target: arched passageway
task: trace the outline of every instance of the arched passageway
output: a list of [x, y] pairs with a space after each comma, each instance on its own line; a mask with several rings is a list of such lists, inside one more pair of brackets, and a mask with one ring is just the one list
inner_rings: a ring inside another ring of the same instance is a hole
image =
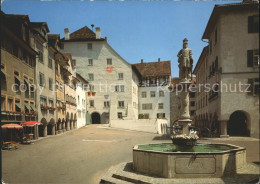
[[232, 136], [248, 136], [250, 135], [249, 126], [249, 122], [247, 117], [245, 113], [241, 111], [234, 111], [230, 116], [227, 127], [227, 133]]
[[101, 122], [101, 118], [99, 113], [96, 112], [92, 113], [91, 118], [92, 125], [93, 124], [100, 124]]

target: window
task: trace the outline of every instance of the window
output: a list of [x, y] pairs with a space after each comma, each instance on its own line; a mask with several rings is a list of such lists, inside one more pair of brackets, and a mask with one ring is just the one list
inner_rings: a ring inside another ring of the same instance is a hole
[[248, 79], [248, 83], [250, 86], [248, 90], [249, 91], [248, 94], [251, 95], [258, 96], [259, 94], [259, 89], [260, 91], [259, 86], [259, 78], [256, 78], [252, 79]]
[[253, 50], [248, 50], [247, 53], [247, 67], [258, 67], [259, 65], [259, 50], [257, 49]]
[[142, 109], [145, 110], [151, 110], [152, 108], [152, 103], [148, 103], [150, 104], [142, 104]]
[[150, 97], [156, 97], [155, 92], [156, 91], [151, 91], [150, 93]]
[[43, 106], [47, 106], [47, 101], [46, 97], [40, 97], [40, 105]]
[[146, 98], [147, 97], [147, 93], [146, 92], [142, 92], [142, 98]]
[[25, 75], [24, 78], [24, 83], [26, 91], [25, 92], [25, 98], [29, 98], [29, 82], [27, 77]]
[[49, 105], [50, 107], [54, 107], [54, 104], [52, 99], [49, 99]]
[[195, 113], [195, 111], [193, 109], [191, 112], [190, 110], [190, 114], [192, 117]]
[[253, 16], [249, 16], [248, 19], [248, 33], [258, 33], [259, 31], [259, 15], [255, 15]]
[[52, 67], [52, 58], [49, 58], [48, 61], [48, 67], [52, 69], [53, 65]]
[[217, 42], [217, 28], [215, 31], [215, 43], [214, 43], [216, 46]]
[[13, 111], [13, 97], [8, 97], [8, 100], [7, 103], [8, 101], [7, 106], [8, 104], [7, 108], [8, 106], [8, 111]]
[[94, 85], [91, 85], [90, 83], [89, 87], [89, 91], [94, 91]]
[[109, 101], [104, 101], [104, 107], [106, 108], [110, 106], [110, 105]]
[[93, 73], [89, 73], [88, 76], [89, 76], [89, 80], [92, 81], [94, 80], [94, 74]]
[[145, 114], [139, 114], [138, 118], [141, 119], [149, 119], [149, 114], [147, 113]]
[[94, 100], [90, 100], [89, 103], [90, 101], [90, 107], [94, 107]]
[[30, 102], [30, 111], [32, 112], [36, 111], [34, 104], [34, 102]]
[[159, 97], [164, 97], [164, 91], [159, 91]]
[[93, 66], [93, 59], [88, 59], [88, 64], [89, 66]]
[[194, 107], [195, 106], [195, 102], [193, 101], [191, 101], [190, 104], [191, 107]]
[[120, 87], [120, 91], [123, 92], [125, 91], [124, 86], [125, 85], [121, 85]]
[[40, 83], [39, 81], [40, 86], [44, 86], [45, 85], [45, 81], [44, 74], [43, 73], [39, 73], [39, 75]]
[[24, 101], [24, 105], [25, 113], [29, 113], [31, 108], [30, 107], [29, 102], [28, 101]]
[[35, 88], [34, 87], [36, 86], [32, 85], [35, 83], [33, 83], [33, 79], [29, 79], [30, 87], [30, 98], [32, 98], [32, 100], [35, 96]]
[[109, 58], [107, 60], [107, 65], [112, 65], [112, 60], [113, 59]]
[[1, 80], [0, 78], [1, 82], [1, 90], [6, 90], [7, 88], [7, 81], [6, 76], [7, 74], [6, 73], [5, 66], [1, 64]]
[[78, 105], [80, 105], [80, 98], [78, 94]]
[[121, 80], [123, 80], [123, 73], [119, 73], [118, 75], [118, 79]]
[[5, 96], [1, 96], [1, 111], [5, 111], [6, 109], [6, 107], [5, 98], [6, 100]]
[[218, 56], [216, 56], [214, 67], [214, 72], [218, 72]]
[[92, 43], [88, 43], [88, 50], [92, 50]]
[[14, 70], [15, 82], [15, 88], [16, 94], [21, 94], [20, 87], [21, 81], [19, 72], [15, 71]]
[[117, 84], [115, 87], [115, 92], [119, 92], [119, 86]]
[[165, 113], [157, 113], [157, 117], [158, 119], [162, 119], [165, 118]]
[[158, 105], [158, 109], [163, 109], [164, 108], [164, 104], [163, 103], [159, 103]]
[[191, 98], [195, 98], [195, 92], [191, 92], [189, 93], [190, 97]]
[[51, 90], [52, 92], [53, 88], [53, 79], [49, 78], [49, 90]]
[[43, 52], [40, 50], [38, 50], [39, 54], [38, 58], [39, 56], [39, 62], [43, 63]]
[[118, 101], [118, 107], [120, 108], [124, 108], [124, 101]]
[[123, 118], [122, 113], [123, 112], [118, 112], [118, 119], [122, 119]]

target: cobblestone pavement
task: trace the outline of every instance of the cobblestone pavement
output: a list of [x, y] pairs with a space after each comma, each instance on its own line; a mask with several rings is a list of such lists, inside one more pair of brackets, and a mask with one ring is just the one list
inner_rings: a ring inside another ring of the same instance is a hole
[[[136, 144], [140, 144], [164, 142], [170, 142], [170, 140], [155, 134], [146, 133], [113, 129], [97, 125], [91, 125], [59, 135], [43, 138], [30, 145], [20, 145], [17, 150], [9, 151], [2, 150], [2, 169], [3, 179], [5, 183], [60, 183], [77, 183], [92, 184], [99, 183], [101, 178], [111, 166], [124, 162], [132, 161], [132, 147]], [[199, 140], [202, 142], [216, 142], [233, 144], [246, 147], [247, 151], [247, 161], [250, 163], [259, 163], [259, 139], [247, 138], [232, 138], [225, 139], [209, 139]]]

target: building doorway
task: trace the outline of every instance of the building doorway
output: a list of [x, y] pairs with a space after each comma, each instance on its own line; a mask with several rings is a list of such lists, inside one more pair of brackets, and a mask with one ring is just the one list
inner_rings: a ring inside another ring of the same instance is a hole
[[91, 116], [92, 124], [100, 124], [101, 123], [100, 119], [101, 121], [100, 114], [96, 112], [94, 112], [94, 114], [93, 112]]
[[232, 136], [249, 136], [250, 134], [248, 128], [248, 122], [249, 124], [246, 114], [240, 111], [234, 111], [230, 116], [227, 127], [227, 133]]

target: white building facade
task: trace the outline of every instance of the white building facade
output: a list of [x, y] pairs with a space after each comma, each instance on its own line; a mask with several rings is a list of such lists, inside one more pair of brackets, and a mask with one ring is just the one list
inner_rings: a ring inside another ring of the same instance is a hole
[[65, 29], [65, 38], [62, 40], [63, 44], [63, 48], [62, 52], [68, 52], [72, 54], [74, 59], [75, 59], [77, 72], [85, 79], [89, 82], [87, 93], [88, 102], [87, 103], [88, 114], [92, 117], [90, 120], [92, 124], [107, 123], [111, 120], [133, 119], [137, 116], [137, 112], [133, 106], [133, 98], [134, 94], [137, 94], [137, 87], [133, 87], [134, 85], [132, 71], [132, 66], [121, 57], [107, 42], [107, 40], [100, 37], [100, 29], [96, 27], [96, 34], [87, 27], [86, 26], [70, 34], [69, 33], [68, 29]]
[[86, 107], [87, 101], [86, 97], [87, 93], [87, 84], [88, 82], [81, 76], [77, 73], [76, 76], [78, 80], [76, 90], [76, 94], [77, 112], [77, 128], [79, 128], [85, 126], [87, 124], [86, 115]]

